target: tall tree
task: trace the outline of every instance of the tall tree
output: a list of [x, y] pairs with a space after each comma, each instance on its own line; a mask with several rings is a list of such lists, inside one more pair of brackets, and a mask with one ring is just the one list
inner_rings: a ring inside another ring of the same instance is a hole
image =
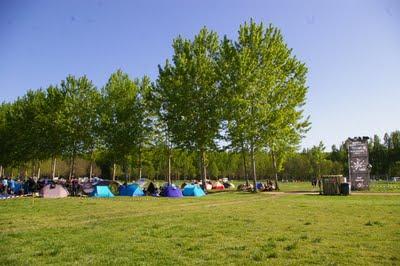
[[202, 180], [204, 186], [206, 178], [206, 152], [214, 148], [220, 125], [221, 104], [219, 86], [219, 78], [217, 72], [217, 63], [219, 55], [219, 43], [217, 34], [204, 28], [195, 36], [193, 41], [180, 37], [176, 38], [173, 42], [174, 55], [171, 64], [168, 60], [163, 67], [159, 66], [159, 76], [157, 82], [157, 89], [162, 101], [162, 118], [165, 122], [172, 142], [179, 146], [198, 151], [200, 156], [200, 171]]
[[49, 86], [46, 91], [46, 95], [44, 107], [44, 110], [40, 118], [41, 123], [44, 129], [43, 135], [44, 135], [46, 141], [41, 144], [41, 149], [45, 151], [47, 156], [45, 157], [51, 157], [52, 161], [51, 166], [52, 179], [53, 177], [54, 179], [56, 171], [57, 157], [62, 156], [63, 141], [65, 134], [62, 122], [62, 115], [64, 108], [64, 104], [65, 96], [58, 87], [54, 86]]
[[[114, 162], [113, 171], [115, 173], [116, 163], [120, 163], [124, 171], [126, 180], [128, 177], [128, 159], [141, 140], [143, 132], [141, 127], [143, 110], [140, 104], [140, 89], [136, 83], [130, 79], [128, 75], [120, 70], [111, 75], [106, 85], [102, 90], [102, 98], [100, 111], [101, 117], [101, 128], [103, 143]], [[113, 174], [114, 179], [116, 174]]]
[[10, 114], [11, 109], [12, 105], [11, 103], [1, 103], [0, 106], [0, 175], [2, 178], [5, 167], [10, 166], [12, 163], [12, 159], [11, 161], [10, 155], [12, 148], [12, 139], [11, 135], [12, 133], [8, 126], [7, 119], [7, 118]]
[[155, 116], [153, 107], [153, 103], [151, 101], [151, 95], [153, 87], [150, 80], [149, 76], [145, 76], [140, 79], [136, 79], [135, 83], [138, 89], [137, 101], [136, 103], [138, 107], [137, 114], [138, 123], [137, 126], [138, 128], [136, 142], [136, 148], [138, 157], [137, 164], [138, 174], [138, 178], [142, 177], [143, 150], [147, 144], [148, 144], [153, 140], [152, 131], [154, 124], [154, 120]]
[[227, 133], [232, 144], [240, 149], [248, 147], [251, 159], [251, 170], [255, 192], [257, 178], [255, 152], [264, 149], [277, 150], [280, 144], [295, 146], [308, 126], [308, 120], [303, 118], [302, 107], [305, 103], [305, 96], [308, 88], [305, 86], [307, 69], [304, 64], [297, 60], [285, 43], [282, 35], [278, 29], [272, 26], [265, 28], [263, 24], [256, 24], [253, 20], [240, 26], [238, 40], [233, 42], [225, 37], [221, 46], [222, 52], [220, 66], [221, 84], [224, 92], [229, 98], [229, 105], [225, 106], [228, 113], [225, 117], [228, 121]]
[[318, 146], [314, 146], [310, 149], [309, 154], [314, 177], [321, 178], [322, 172], [322, 167], [326, 159], [325, 147], [322, 141], [321, 141]]
[[77, 156], [92, 153], [97, 143], [97, 137], [96, 133], [98, 120], [97, 109], [99, 102], [101, 96], [91, 81], [85, 76], [76, 78], [70, 74], [66, 79], [62, 81], [60, 86], [62, 94], [65, 94], [64, 103], [64, 109], [60, 117], [65, 135], [63, 147], [63, 152], [70, 160], [70, 172], [69, 177], [75, 176], [75, 164]]

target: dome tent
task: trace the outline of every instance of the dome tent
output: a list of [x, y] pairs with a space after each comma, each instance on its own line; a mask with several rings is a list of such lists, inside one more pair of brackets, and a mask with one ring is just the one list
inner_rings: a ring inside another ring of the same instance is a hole
[[85, 182], [81, 184], [81, 186], [83, 193], [87, 194], [85, 195], [89, 195], [94, 192], [95, 187], [92, 183], [88, 182]]
[[110, 197], [114, 197], [113, 193], [110, 190], [108, 186], [103, 186], [97, 185], [93, 191], [91, 195], [91, 196], [95, 197], [106, 198]]
[[183, 197], [183, 196], [182, 192], [180, 188], [174, 185], [168, 185], [167, 183], [167, 185], [163, 187], [162, 193], [161, 195], [165, 197], [175, 197], [173, 198]]
[[112, 194], [117, 194], [119, 190], [119, 187], [123, 184], [118, 181], [108, 180], [98, 180], [97, 183], [92, 184], [95, 186], [108, 186], [108, 187]]
[[53, 185], [54, 184], [49, 184], [45, 186], [40, 190], [40, 196], [42, 196], [44, 198], [63, 198], [68, 196], [69, 194], [69, 192], [61, 185], [57, 184]]
[[205, 196], [205, 192], [201, 189], [199, 185], [195, 184], [189, 184], [185, 186], [182, 192], [183, 195], [186, 196], [194, 196], [198, 197]]
[[119, 188], [119, 195], [122, 196], [144, 196], [144, 192], [143, 191], [139, 185], [135, 183], [126, 185], [124, 185]]
[[215, 182], [212, 186], [212, 189], [220, 190], [224, 190], [225, 188], [223, 184], [219, 182]]

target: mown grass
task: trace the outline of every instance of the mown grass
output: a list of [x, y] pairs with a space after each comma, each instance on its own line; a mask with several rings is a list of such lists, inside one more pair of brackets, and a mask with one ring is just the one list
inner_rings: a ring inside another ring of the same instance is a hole
[[54, 199], [34, 199], [28, 198], [0, 201], [0, 265], [40, 265], [44, 264], [79, 265], [129, 264], [134, 265], [177, 265], [273, 264], [292, 265], [307, 264], [340, 265], [352, 264], [363, 265], [400, 265], [400, 196], [365, 195], [341, 196], [295, 195], [281, 194], [228, 192], [212, 194], [202, 198], [187, 198], [175, 199], [146, 197], [134, 198], [118, 197], [110, 199], [78, 198]]
[[386, 181], [375, 181], [371, 182], [369, 191], [372, 192], [388, 192], [386, 193], [395, 192], [400, 192], [400, 182]]

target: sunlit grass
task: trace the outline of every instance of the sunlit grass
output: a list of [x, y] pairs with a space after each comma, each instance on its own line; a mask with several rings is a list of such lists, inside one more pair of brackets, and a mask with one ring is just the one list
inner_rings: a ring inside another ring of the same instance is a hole
[[216, 264], [299, 264], [356, 264], [361, 265], [400, 264], [400, 196], [354, 195], [349, 197], [308, 195], [278, 195], [231, 192], [213, 194], [200, 198], [188, 198], [174, 199], [143, 197], [137, 198], [117, 197], [112, 199], [70, 198], [53, 200], [24, 198], [0, 202], [0, 264], [10, 265], [31, 264], [35, 265], [42, 264], [157, 264], [161, 265]]

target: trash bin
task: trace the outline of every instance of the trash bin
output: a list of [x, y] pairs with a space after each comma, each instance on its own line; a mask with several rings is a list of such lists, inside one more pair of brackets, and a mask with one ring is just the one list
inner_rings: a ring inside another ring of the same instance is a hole
[[349, 183], [341, 183], [340, 186], [340, 193], [343, 195], [348, 196], [350, 193], [350, 188]]

